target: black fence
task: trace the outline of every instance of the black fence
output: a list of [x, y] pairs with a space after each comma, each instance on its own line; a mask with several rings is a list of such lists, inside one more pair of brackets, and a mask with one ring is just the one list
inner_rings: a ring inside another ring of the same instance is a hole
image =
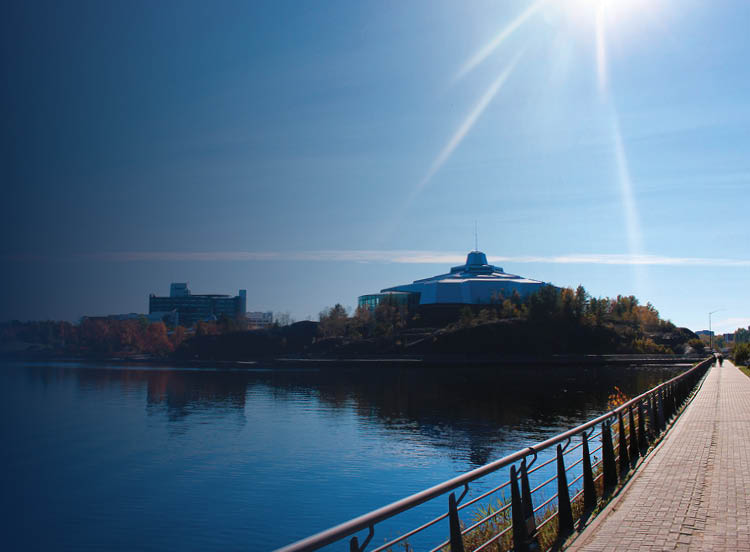
[[[669, 423], [681, 410], [714, 361], [712, 357], [698, 363], [684, 373], [624, 403], [606, 414], [561, 434], [430, 488], [282, 548], [276, 552], [296, 552], [316, 550], [351, 537], [348, 543], [349, 552], [363, 552], [371, 544], [378, 524], [448, 493], [448, 510], [444, 513], [368, 551], [415, 550], [414, 538], [447, 520], [447, 537], [423, 548], [435, 552], [442, 550], [457, 552], [491, 550], [546, 550], [555, 548], [586, 522], [628, 476], [639, 460], [668, 427]], [[502, 483], [465, 502], [471, 484], [504, 468], [509, 468], [509, 477]], [[474, 514], [469, 525], [461, 523], [461, 515], [471, 506], [481, 514]], [[549, 449], [555, 450], [548, 459], [537, 464], [538, 454]], [[493, 505], [477, 510], [479, 505], [498, 498]], [[529, 478], [542, 479], [532, 489]], [[361, 543], [357, 533], [368, 531]], [[545, 469], [554, 473], [549, 477], [541, 476]], [[459, 497], [454, 491], [461, 489]]]

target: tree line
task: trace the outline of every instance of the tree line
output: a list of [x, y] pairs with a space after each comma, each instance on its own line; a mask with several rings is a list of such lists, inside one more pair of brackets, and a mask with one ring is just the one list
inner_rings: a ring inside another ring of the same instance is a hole
[[[501, 293], [494, 293], [489, 304], [466, 306], [457, 311], [456, 320], [447, 328], [458, 329], [467, 328], [509, 319], [524, 321], [544, 330], [562, 326], [577, 326], [596, 327], [617, 325], [629, 327], [632, 331], [632, 352], [657, 353], [670, 352], [643, 333], [674, 330], [675, 326], [669, 321], [662, 320], [656, 308], [650, 302], [643, 306], [634, 295], [601, 298], [593, 297], [581, 285], [574, 289], [546, 285], [524, 299], [515, 291], [507, 297]], [[319, 332], [322, 337], [355, 339], [378, 337], [393, 337], [402, 329], [423, 326], [427, 321], [422, 319], [419, 313], [410, 312], [407, 308], [385, 299], [372, 310], [361, 305], [351, 314], [340, 304], [322, 311], [319, 316]]]

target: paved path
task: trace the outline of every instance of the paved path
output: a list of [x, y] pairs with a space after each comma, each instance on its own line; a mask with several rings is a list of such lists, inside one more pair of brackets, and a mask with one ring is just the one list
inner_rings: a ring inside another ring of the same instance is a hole
[[630, 484], [616, 500], [568, 549], [578, 552], [681, 550], [707, 550], [750, 551], [750, 379], [725, 359], [723, 366], [712, 367], [701, 389], [660, 445], [641, 466]]

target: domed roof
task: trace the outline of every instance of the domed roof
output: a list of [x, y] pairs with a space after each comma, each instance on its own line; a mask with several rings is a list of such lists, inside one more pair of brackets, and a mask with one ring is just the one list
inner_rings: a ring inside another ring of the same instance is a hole
[[485, 253], [480, 251], [475, 250], [468, 253], [465, 265], [456, 266], [451, 268], [451, 274], [463, 273], [482, 274], [495, 273], [493, 272], [503, 273], [503, 269], [489, 264]]
[[488, 263], [485, 253], [478, 251], [472, 251], [468, 253], [466, 263], [467, 266], [476, 265], [487, 265]]
[[507, 297], [516, 291], [522, 296], [526, 296], [540, 288], [544, 282], [521, 277], [516, 275], [505, 273], [502, 268], [488, 264], [486, 254], [477, 250], [467, 253], [466, 264], [450, 268], [450, 273], [417, 280], [412, 283], [383, 289], [380, 293], [397, 292], [419, 293], [419, 304], [449, 303], [460, 304], [489, 304], [501, 294]]

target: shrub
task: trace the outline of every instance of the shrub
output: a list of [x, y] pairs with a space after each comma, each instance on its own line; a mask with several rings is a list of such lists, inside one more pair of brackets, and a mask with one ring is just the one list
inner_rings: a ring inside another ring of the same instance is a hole
[[735, 345], [733, 352], [734, 360], [736, 364], [747, 365], [750, 358], [750, 343], [740, 343]]
[[688, 341], [688, 345], [693, 348], [696, 352], [701, 353], [703, 353], [705, 349], [705, 343], [699, 338], [694, 338]]

